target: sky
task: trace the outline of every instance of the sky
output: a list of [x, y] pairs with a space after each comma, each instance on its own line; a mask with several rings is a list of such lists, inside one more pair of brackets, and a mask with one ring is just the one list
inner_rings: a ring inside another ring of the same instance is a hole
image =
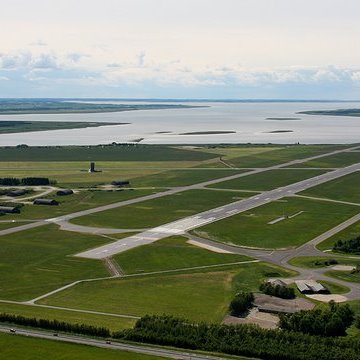
[[102, 97], [125, 98], [158, 98], [309, 99], [360, 99], [360, 0], [100, 0], [0, 0], [0, 97]]

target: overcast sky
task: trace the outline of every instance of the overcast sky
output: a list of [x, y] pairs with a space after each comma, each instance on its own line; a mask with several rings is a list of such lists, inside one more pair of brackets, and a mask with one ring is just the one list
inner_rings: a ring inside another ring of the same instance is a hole
[[283, 98], [360, 99], [360, 0], [95, 0], [0, 0], [0, 97], [140, 97], [163, 98]]

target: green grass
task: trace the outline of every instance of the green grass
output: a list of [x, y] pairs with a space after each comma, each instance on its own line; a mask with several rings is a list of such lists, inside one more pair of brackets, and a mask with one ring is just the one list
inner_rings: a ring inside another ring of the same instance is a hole
[[[360, 263], [360, 256], [358, 260], [357, 259], [353, 259], [342, 257], [330, 256], [332, 257], [327, 257], [315, 256], [317, 257], [309, 256], [300, 256], [298, 257], [292, 258], [289, 262], [289, 264], [302, 268], [322, 268], [327, 266], [324, 263], [324, 261], [330, 261], [328, 260], [333, 259], [337, 260], [339, 265], [350, 265], [355, 266]], [[330, 267], [332, 266], [334, 265], [330, 265]]]
[[199, 161], [211, 159], [216, 157], [216, 155], [198, 151], [195, 151], [163, 145], [149, 145], [140, 144], [133, 146], [115, 146], [111, 145], [103, 146], [85, 146], [31, 147], [0, 147], [0, 159], [5, 162], [12, 161], [61, 161], [152, 161]]
[[195, 170], [178, 170], [162, 172], [157, 174], [148, 176], [135, 178], [131, 182], [132, 187], [166, 187], [185, 186], [220, 178], [233, 175], [238, 174], [246, 171], [236, 171], [228, 169], [220, 170], [202, 170], [199, 169]]
[[[351, 165], [360, 162], [360, 152], [343, 152], [345, 153], [341, 153], [330, 156], [317, 159], [306, 162], [301, 166], [308, 167], [314, 167], [335, 168], [339, 167], [339, 168]], [[298, 165], [293, 165], [296, 166], [300, 166]]]
[[163, 357], [159, 357], [109, 349], [103, 349], [95, 347], [83, 345], [66, 343], [53, 340], [48, 340], [9, 334], [0, 334], [0, 356], [2, 359], [13, 360], [42, 360], [50, 358], [53, 360], [111, 360], [147, 360], [164, 359]]
[[[335, 203], [323, 202], [299, 198], [285, 198], [286, 202], [279, 201], [270, 203], [214, 223], [205, 226], [192, 231], [200, 236], [221, 242], [244, 246], [274, 249], [279, 248], [296, 247], [311, 240], [317, 236], [341, 223], [358, 212], [358, 208], [354, 206]], [[292, 215], [302, 211], [304, 212], [295, 217], [289, 218], [272, 225], [267, 223], [284, 215], [282, 214]]]
[[300, 193], [298, 194], [303, 195], [327, 198], [335, 200], [347, 201], [349, 202], [360, 203], [360, 193], [359, 189], [360, 179], [360, 172], [356, 172], [349, 175], [328, 182], [317, 186]]
[[232, 189], [242, 189], [260, 191], [272, 190], [273, 189], [284, 186], [309, 178], [314, 177], [323, 173], [325, 171], [313, 170], [307, 170], [287, 169], [282, 170], [272, 170], [261, 173], [219, 183], [210, 186], [210, 187]]
[[248, 156], [243, 156], [236, 158], [229, 159], [228, 163], [235, 167], [265, 167], [278, 164], [284, 163], [292, 160], [299, 159], [307, 158], [308, 157], [322, 154], [343, 148], [345, 146], [339, 145], [291, 145], [289, 146], [285, 146], [280, 149], [261, 153]]
[[[360, 235], [360, 221], [359, 221], [331, 237], [321, 243], [317, 246], [320, 250], [327, 250], [332, 249], [336, 241], [341, 240], [348, 240], [356, 237]], [[353, 254], [349, 254], [349, 255], [354, 256]]]
[[188, 273], [168, 275], [144, 276], [102, 281], [95, 284], [85, 283], [81, 284], [39, 301], [46, 304], [91, 310], [98, 310], [122, 314], [129, 314], [141, 316], [147, 314], [170, 314], [196, 321], [220, 322], [226, 313], [230, 301], [234, 294], [240, 290], [256, 290], [261, 283], [266, 277], [295, 275], [293, 273], [277, 267], [262, 263], [237, 265], [229, 269], [222, 269], [193, 273]]
[[339, 271], [331, 270], [327, 272], [324, 274], [335, 278], [338, 279], [349, 282], [360, 283], [360, 273], [353, 273], [345, 271]]
[[[18, 226], [25, 224], [23, 223], [15, 223], [9, 222], [11, 223], [3, 222], [5, 223], [0, 223], [0, 230], [3, 230]], [[1, 220], [8, 218], [5, 216], [7, 215], [0, 217]]]
[[55, 217], [75, 212], [100, 206], [112, 203], [123, 201], [134, 198], [145, 196], [155, 192], [154, 190], [114, 191], [91, 191], [83, 190], [75, 194], [67, 196], [56, 196], [51, 194], [45, 197], [48, 198], [55, 199], [61, 203], [57, 206], [46, 206], [26, 204], [21, 208], [21, 214], [9, 214], [5, 215], [6, 219], [43, 219]]
[[329, 290], [331, 294], [346, 294], [346, 293], [350, 292], [350, 288], [347, 287], [336, 283], [323, 280], [319, 281], [319, 282]]
[[82, 217], [74, 219], [71, 222], [82, 225], [87, 225], [100, 227], [121, 228], [141, 228], [154, 227], [158, 225], [163, 224], [182, 218], [238, 200], [239, 196], [236, 192], [226, 191], [220, 193], [216, 191], [206, 190], [188, 190], [180, 193], [138, 203]]
[[77, 280], [82, 279], [109, 276], [108, 272], [101, 261], [76, 258], [69, 256], [78, 252], [105, 244], [110, 240], [94, 235], [90, 235], [61, 231], [54, 225], [50, 225], [37, 228], [0, 237], [0, 276], [1, 280], [0, 291], [0, 299], [6, 299], [22, 301], [31, 299]]
[[252, 259], [245, 256], [234, 254], [225, 254], [217, 253], [191, 245], [186, 243], [187, 239], [180, 236], [174, 236], [151, 244], [142, 246], [119, 254], [114, 257], [126, 274], [145, 272], [149, 272], [187, 268], [192, 267], [231, 263], [250, 260]]
[[113, 331], [117, 331], [122, 329], [131, 328], [134, 326], [136, 320], [129, 318], [123, 318], [107, 315], [101, 315], [77, 312], [67, 310], [46, 308], [32, 305], [27, 305], [8, 303], [0, 302], [0, 313], [4, 313], [24, 316], [33, 318], [63, 321], [73, 324], [85, 324], [100, 327], [105, 327]]

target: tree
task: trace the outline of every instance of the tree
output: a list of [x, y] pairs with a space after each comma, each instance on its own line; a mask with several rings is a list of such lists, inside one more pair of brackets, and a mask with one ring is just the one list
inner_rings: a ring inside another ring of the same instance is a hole
[[237, 294], [231, 302], [229, 306], [230, 314], [233, 316], [238, 316], [242, 315], [252, 307], [254, 301], [254, 297], [253, 293], [250, 293], [242, 292]]

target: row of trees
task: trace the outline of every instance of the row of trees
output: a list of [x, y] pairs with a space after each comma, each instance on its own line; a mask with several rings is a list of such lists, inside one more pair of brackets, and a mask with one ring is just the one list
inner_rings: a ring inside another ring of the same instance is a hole
[[138, 320], [134, 328], [121, 331], [112, 336], [126, 340], [191, 349], [215, 352], [220, 352], [232, 355], [253, 357], [270, 360], [358, 360], [360, 351], [360, 340], [353, 338], [328, 338], [281, 330], [266, 330], [254, 325], [244, 324], [239, 325], [199, 324], [168, 316], [146, 316]]
[[5, 186], [21, 186], [19, 185], [28, 186], [45, 185], [49, 185], [55, 181], [51, 181], [47, 178], [39, 177], [27, 177], [22, 179], [16, 178], [0, 178], [0, 185]]
[[360, 254], [360, 236], [356, 236], [358, 237], [352, 239], [346, 240], [338, 240], [334, 245], [332, 250], [348, 253]]
[[112, 334], [110, 332], [107, 328], [101, 327], [95, 327], [90, 325], [78, 324], [72, 324], [60, 321], [54, 320], [40, 319], [24, 317], [23, 316], [1, 313], [0, 316], [0, 322], [2, 322], [26, 326], [39, 328], [56, 331], [61, 331], [73, 333], [93, 336], [104, 337], [108, 337]]
[[269, 282], [264, 282], [266, 283], [261, 284], [259, 289], [265, 294], [285, 299], [294, 299], [295, 297], [295, 290], [286, 286], [280, 285], [279, 284], [275, 285], [274, 285]]
[[281, 329], [295, 331], [313, 335], [330, 336], [345, 336], [347, 328], [351, 326], [354, 320], [354, 313], [348, 304], [344, 305], [339, 305], [334, 302], [330, 302], [328, 307], [320, 309], [316, 309], [308, 311], [302, 311], [292, 314], [284, 314], [280, 315], [280, 320], [279, 325]]

